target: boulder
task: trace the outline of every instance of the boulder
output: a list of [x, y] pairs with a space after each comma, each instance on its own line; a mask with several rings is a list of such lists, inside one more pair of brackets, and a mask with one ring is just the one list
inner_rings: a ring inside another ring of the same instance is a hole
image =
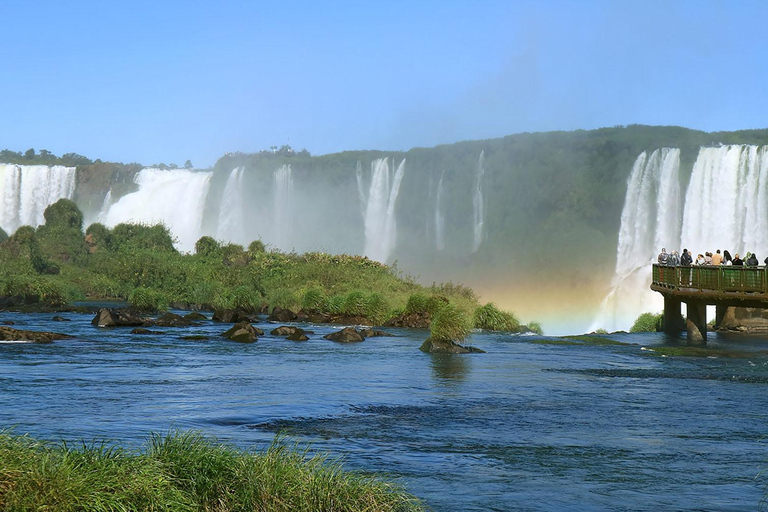
[[301, 328], [293, 326], [281, 326], [274, 329], [270, 332], [271, 335], [280, 336], [288, 336], [293, 334], [297, 331], [303, 331]]
[[7, 341], [27, 341], [39, 343], [50, 343], [55, 340], [73, 338], [73, 336], [57, 333], [38, 331], [27, 331], [15, 329], [8, 327], [0, 327], [0, 340]]
[[91, 322], [93, 326], [104, 327], [129, 326], [135, 327], [144, 325], [145, 319], [126, 309], [101, 308]]
[[275, 306], [272, 311], [268, 318], [269, 321], [282, 322], [289, 322], [297, 320], [297, 315], [292, 311], [290, 309], [286, 309], [279, 306]]
[[453, 341], [435, 341], [430, 337], [421, 345], [420, 350], [427, 353], [442, 354], [455, 354], [478, 353], [484, 353], [486, 352], [475, 347], [461, 345]]
[[258, 336], [265, 334], [259, 329], [254, 327], [248, 322], [241, 322], [236, 324], [231, 328], [222, 334], [222, 336], [230, 340], [245, 343], [257, 341]]
[[2, 322], [3, 324], [8, 326], [15, 325], [15, 322], [10, 320], [7, 320]]
[[152, 331], [148, 329], [140, 327], [138, 327], [131, 330], [131, 334], [146, 335], [157, 334], [161, 334], [163, 333]]
[[185, 315], [184, 314], [184, 318], [189, 320], [191, 321], [195, 321], [208, 320], [208, 318], [204, 315], [198, 312], [191, 312]]
[[324, 336], [324, 338], [333, 341], [346, 343], [351, 342], [361, 342], [365, 339], [355, 328], [351, 327], [346, 327], [340, 331], [335, 332]]
[[296, 341], [306, 341], [310, 338], [306, 335], [309, 331], [298, 330], [286, 337], [287, 340]]
[[52, 321], [63, 322], [71, 321], [70, 319], [59, 316], [54, 316], [53, 318], [52, 316]]
[[167, 313], [155, 319], [149, 320], [146, 321], [145, 325], [149, 326], [172, 327], [187, 327], [193, 325], [197, 325], [192, 321], [175, 313]]
[[387, 332], [375, 329], [370, 328], [360, 329], [360, 333], [364, 338], [375, 337], [393, 337], [396, 335]]
[[228, 323], [253, 322], [255, 319], [244, 311], [231, 309], [218, 309], [214, 311], [212, 319], [215, 322]]

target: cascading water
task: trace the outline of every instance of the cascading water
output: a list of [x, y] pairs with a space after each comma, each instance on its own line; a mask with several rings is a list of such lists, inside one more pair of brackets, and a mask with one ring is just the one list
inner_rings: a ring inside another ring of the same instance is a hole
[[474, 188], [473, 199], [473, 218], [474, 222], [473, 237], [473, 253], [479, 249], [484, 237], [485, 207], [483, 199], [482, 181], [484, 173], [484, 151], [481, 151], [479, 159]]
[[680, 236], [680, 198], [679, 173], [680, 153], [679, 149], [664, 148], [656, 150], [648, 157], [646, 152], [642, 152], [635, 161], [628, 183], [624, 207], [622, 212], [617, 253], [617, 262], [611, 290], [601, 304], [599, 313], [591, 329], [603, 328], [609, 330], [628, 329], [639, 314], [648, 311], [657, 311], [663, 308], [663, 301], [660, 295], [650, 290], [651, 274], [651, 262], [662, 247], [676, 251]]
[[242, 197], [243, 193], [243, 175], [244, 167], [237, 167], [231, 171], [224, 188], [222, 205], [219, 212], [218, 222], [217, 237], [223, 240], [227, 240], [237, 243], [245, 243], [246, 236], [244, 232], [244, 214]]
[[441, 174], [440, 179], [438, 183], [435, 202], [435, 215], [434, 219], [435, 229], [435, 236], [436, 248], [439, 252], [445, 249], [445, 217], [443, 211], [442, 199], [443, 193], [443, 186], [444, 170]]
[[178, 240], [176, 246], [180, 251], [192, 251], [196, 242], [201, 235], [201, 228], [205, 202], [212, 174], [211, 172], [200, 172], [184, 169], [166, 170], [147, 168], [140, 171], [135, 177], [135, 181], [139, 187], [137, 191], [124, 196], [112, 204], [102, 218], [108, 227], [113, 227], [119, 223], [130, 222], [148, 224], [164, 223]]
[[10, 164], [0, 164], [0, 227], [9, 234], [13, 233], [17, 228], [23, 225], [37, 226], [44, 223], [44, 212], [47, 207], [62, 198], [72, 199], [75, 187], [75, 168], [62, 166], [45, 166], [41, 165], [25, 166]]
[[743, 257], [747, 251], [755, 252], [759, 255], [768, 256], [768, 147], [731, 145], [719, 147], [702, 148], [694, 165], [686, 197], [682, 228], [682, 244], [689, 244], [698, 252], [713, 251], [717, 249], [728, 250], [731, 254], [740, 253]]
[[273, 242], [280, 250], [286, 251], [290, 250], [291, 234], [293, 218], [293, 182], [291, 165], [283, 165], [274, 172], [273, 179], [274, 183], [273, 190], [273, 206], [274, 220], [273, 225], [274, 229]]
[[373, 160], [371, 167], [371, 181], [367, 197], [363, 197], [362, 172], [358, 167], [358, 190], [361, 197], [362, 204], [365, 204], [364, 222], [365, 228], [365, 243], [364, 254], [370, 258], [382, 262], [387, 262], [395, 247], [396, 241], [396, 233], [395, 206], [404, 172], [405, 159], [404, 158], [393, 173], [390, 168], [388, 158]]

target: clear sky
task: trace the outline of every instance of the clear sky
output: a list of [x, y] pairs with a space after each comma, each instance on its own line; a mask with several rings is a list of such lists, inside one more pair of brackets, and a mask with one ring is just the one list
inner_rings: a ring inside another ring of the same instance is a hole
[[47, 149], [58, 155], [73, 152], [110, 161], [179, 164], [190, 158], [197, 167], [210, 166], [227, 151], [251, 152], [285, 143], [320, 154], [352, 149], [398, 150], [533, 131], [586, 129], [627, 124], [679, 125], [709, 131], [768, 127], [768, 1], [676, 1], [672, 0], [544, 1], [278, 1], [63, 1], [0, 0], [2, 74], [0, 78], [0, 149]]

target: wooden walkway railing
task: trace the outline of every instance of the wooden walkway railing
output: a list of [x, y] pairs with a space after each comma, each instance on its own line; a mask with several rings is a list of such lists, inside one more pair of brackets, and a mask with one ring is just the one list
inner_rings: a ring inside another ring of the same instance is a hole
[[764, 267], [730, 266], [665, 266], [653, 264], [652, 289], [665, 289], [687, 292], [707, 292], [726, 295], [741, 294], [753, 298], [757, 295], [768, 295], [768, 269]]

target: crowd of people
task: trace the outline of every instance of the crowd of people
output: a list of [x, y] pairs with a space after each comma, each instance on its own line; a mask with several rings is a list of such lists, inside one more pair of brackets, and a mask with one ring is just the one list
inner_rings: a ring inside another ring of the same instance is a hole
[[[754, 267], [759, 266], [759, 261], [754, 253], [748, 252], [743, 260], [737, 252], [733, 258], [727, 249], [722, 252], [718, 248], [715, 253], [707, 252], [703, 254], [699, 253], [695, 259], [687, 249], [683, 249], [683, 253], [681, 256], [676, 250], [669, 253], [663, 247], [657, 259], [658, 264], [668, 266], [681, 266], [702, 265], [713, 266], [722, 265], [749, 266]], [[765, 265], [768, 266], [768, 256], [764, 261]]]

